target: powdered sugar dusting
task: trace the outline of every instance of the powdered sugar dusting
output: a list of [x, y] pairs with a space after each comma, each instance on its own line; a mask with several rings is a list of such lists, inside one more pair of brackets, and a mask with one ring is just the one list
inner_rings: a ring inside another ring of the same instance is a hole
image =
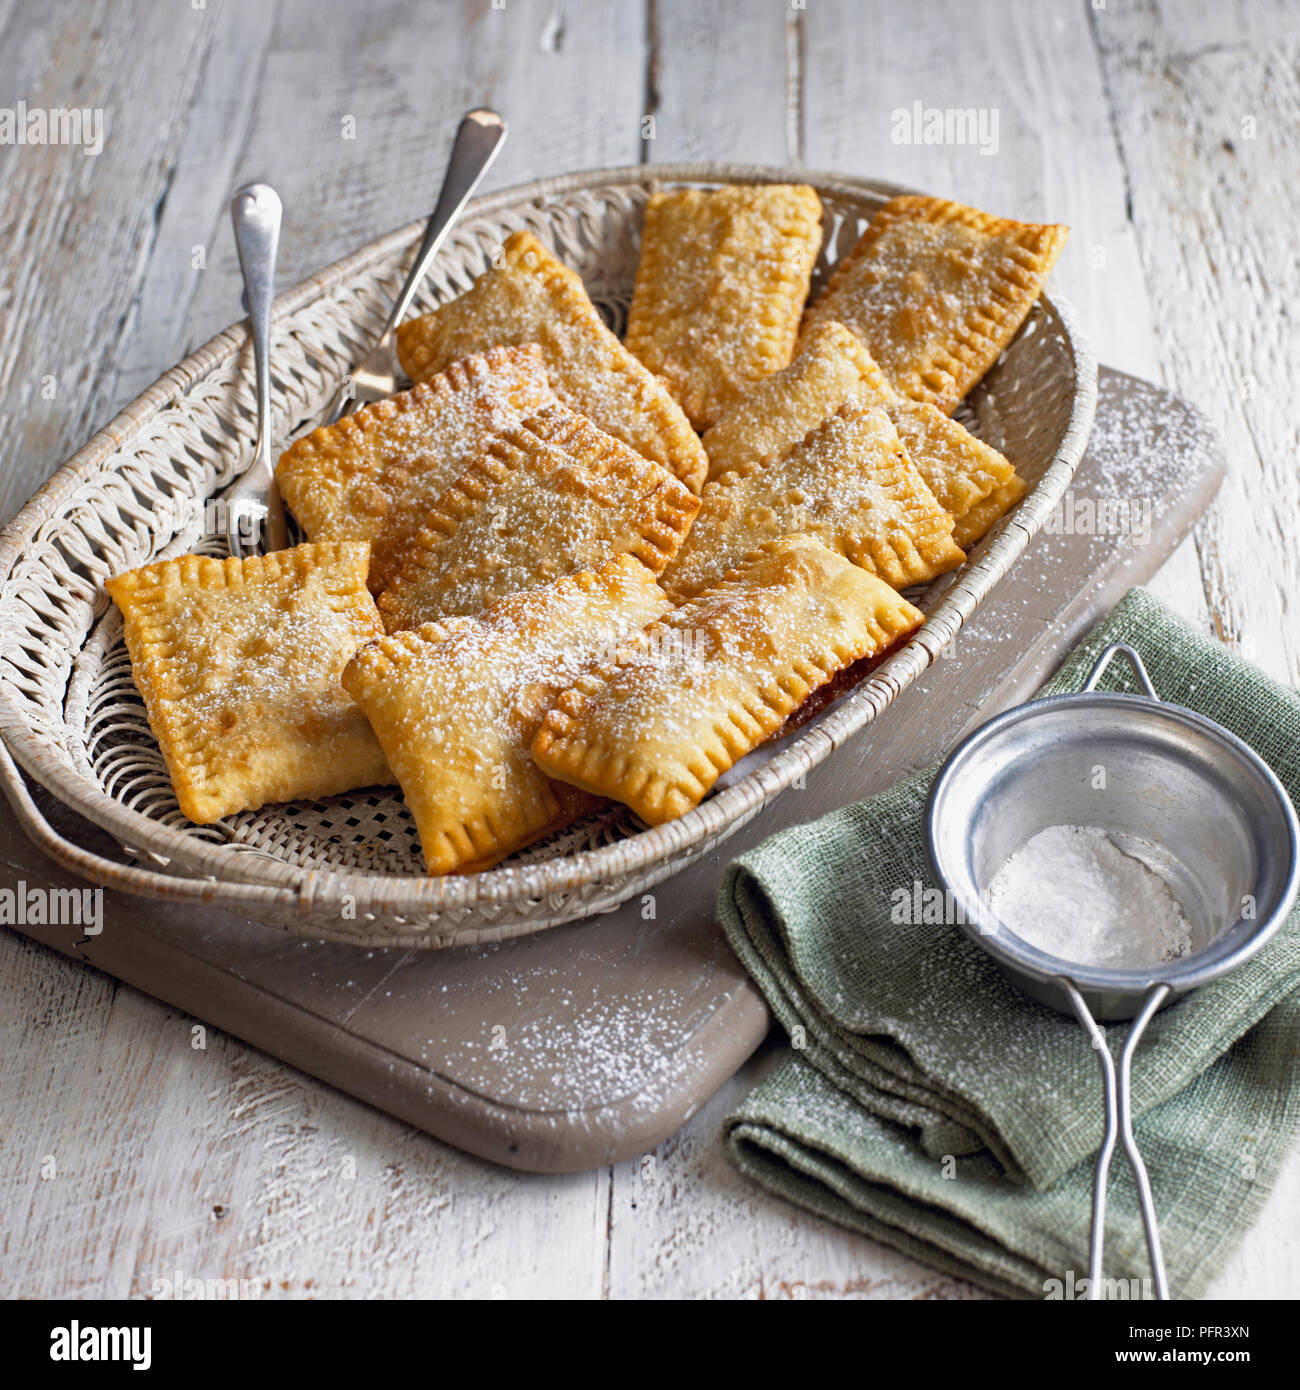
[[1053, 956], [1073, 963], [1123, 969], [1153, 965], [1188, 955], [1192, 949], [1192, 928], [1169, 885], [1151, 864], [1157, 848], [1130, 835], [1121, 840], [1096, 826], [1056, 825], [1038, 832], [1000, 868], [989, 888], [989, 903], [1003, 923], [1017, 936]]
[[383, 588], [437, 498], [473, 463], [489, 439], [510, 423], [554, 401], [537, 347], [500, 348], [452, 365], [445, 373], [404, 393], [362, 409], [333, 426], [319, 429], [287, 450], [277, 468], [277, 478], [289, 506], [313, 540], [367, 539], [372, 542], [371, 586]]

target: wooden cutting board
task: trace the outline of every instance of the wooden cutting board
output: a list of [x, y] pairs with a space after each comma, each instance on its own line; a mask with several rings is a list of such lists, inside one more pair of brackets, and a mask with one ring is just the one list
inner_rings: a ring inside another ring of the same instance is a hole
[[[882, 716], [714, 853], [611, 913], [514, 941], [434, 952], [365, 949], [305, 941], [217, 910], [171, 906], [106, 892], [102, 933], [86, 940], [72, 927], [25, 926], [26, 934], [129, 983], [449, 1142], [513, 1168], [553, 1172], [584, 1170], [645, 1152], [679, 1127], [754, 1051], [770, 1026], [766, 1007], [731, 955], [714, 920], [714, 894], [722, 865], [769, 834], [867, 796], [943, 755], [972, 726], [1031, 694], [1085, 629], [1129, 588], [1153, 575], [1205, 508], [1221, 480], [1225, 461], [1214, 433], [1186, 404], [1159, 388], [1103, 368], [1094, 437], [1054, 528], [1040, 535], [933, 667]], [[0, 829], [0, 883], [76, 887], [11, 825]], [[63, 833], [88, 845], [102, 843], [101, 832], [38, 792], [42, 807]]]

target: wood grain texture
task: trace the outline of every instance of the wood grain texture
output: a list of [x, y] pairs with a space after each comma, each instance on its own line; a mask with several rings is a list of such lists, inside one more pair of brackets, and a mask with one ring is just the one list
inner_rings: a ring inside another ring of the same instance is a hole
[[1292, 601], [1300, 581], [1300, 556], [1295, 531], [1300, 504], [1294, 415], [1278, 405], [1289, 397], [1300, 369], [1300, 343], [1293, 324], [1300, 283], [1293, 233], [1300, 210], [1300, 161], [1294, 136], [1300, 105], [1297, 65], [1300, 12], [1294, 4], [1145, 3], [1096, 13], [1094, 23], [1168, 384], [1204, 406], [1223, 434], [1231, 460], [1227, 483], [1195, 537], [1204, 587], [1218, 635], [1243, 647], [1269, 673], [1292, 685], [1300, 678], [1300, 639]]
[[646, 127], [641, 159], [648, 164], [725, 159], [778, 166], [797, 161], [798, 149], [791, 148], [787, 101], [797, 93], [797, 75], [789, 69], [788, 34], [798, 23], [796, 12], [780, 3], [755, 3], [751, 0], [711, 0], [706, 5], [656, 2], [647, 7], [645, 113], [654, 123]]
[[7, 104], [23, 98], [33, 108], [84, 107], [103, 111], [105, 141], [96, 157], [68, 145], [0, 146], [0, 262], [5, 268], [0, 304], [0, 378], [5, 384], [0, 410], [0, 514], [7, 519], [46, 476], [116, 410], [116, 364], [123, 342], [138, 326], [137, 306], [150, 273], [158, 225], [201, 58], [203, 26], [187, 7], [165, 6], [151, 24], [151, 44], [172, 56], [167, 63], [141, 62], [134, 29], [121, 9], [106, 1], [82, 6], [10, 6], [0, 19], [0, 89]]
[[[880, 5], [814, 0], [798, 12], [782, 0], [632, 0], [612, 7], [593, 0], [453, 0], [320, 8], [305, 1], [132, 7], [96, 0], [39, 6], [0, 0], [0, 92], [40, 105], [102, 106], [109, 136], [97, 159], [61, 147], [0, 148], [0, 508], [5, 517], [121, 403], [238, 313], [239, 279], [224, 207], [232, 186], [254, 176], [274, 181], [286, 199], [282, 285], [432, 207], [456, 115], [471, 103], [497, 104], [513, 133], [488, 187], [595, 165], [687, 158], [751, 159], [889, 177], [1013, 216], [1069, 221], [1075, 229], [1054, 281], [1081, 309], [1101, 360], [1163, 380], [1197, 402], [1224, 430], [1232, 471], [1218, 505], [1154, 586], [1175, 607], [1240, 642], [1269, 670], [1295, 681], [1300, 647], [1290, 596], [1297, 588], [1295, 429], [1287, 404], [1295, 375], [1297, 3], [975, 4]], [[0, 940], [0, 1295], [149, 1293], [156, 1277], [251, 1278], [269, 1295], [968, 1297], [975, 1291], [768, 1198], [740, 1180], [717, 1146], [718, 1121], [772, 1061], [760, 1055], [646, 1164], [636, 1161], [577, 1178], [531, 1178], [474, 1161], [217, 1033], [192, 1049], [191, 1020], [9, 931]], [[1270, 1297], [1295, 1293], [1300, 1261], [1292, 1214], [1300, 1197], [1300, 1159], [1293, 1159], [1257, 1226], [1215, 1286], [1215, 1293]], [[997, 109], [999, 151], [893, 143], [890, 114], [913, 104]], [[360, 957], [338, 980], [341, 997], [364, 998], [383, 973]], [[0, 850], [6, 882], [26, 871], [25, 845]], [[41, 1179], [41, 1160], [52, 1153], [59, 1177]]]

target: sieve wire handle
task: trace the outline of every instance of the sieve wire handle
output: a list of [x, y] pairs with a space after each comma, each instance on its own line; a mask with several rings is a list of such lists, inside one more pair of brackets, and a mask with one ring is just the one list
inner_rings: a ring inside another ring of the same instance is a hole
[[1101, 1293], [1108, 1175], [1117, 1139], [1122, 1143], [1136, 1185], [1156, 1294], [1158, 1300], [1168, 1300], [1169, 1293], [1150, 1179], [1135, 1138], [1132, 1120], [1131, 1089], [1132, 1059], [1144, 1030], [1172, 988], [1167, 983], [1156, 984], [1147, 992], [1142, 1007], [1132, 1023], [1121, 1050], [1118, 1076], [1106, 1039], [1073, 981], [1060, 977], [1074, 1009], [1097, 1054], [1103, 1077], [1105, 1104], [1105, 1122], [1103, 1142], [1095, 1164], [1090, 1236], [1089, 1301], [1098, 1300]]
[[1132, 646], [1126, 643], [1113, 643], [1103, 650], [1092, 668], [1083, 687], [1083, 692], [1090, 692], [1094, 690], [1111, 661], [1118, 655], [1122, 655], [1126, 658], [1149, 698], [1159, 703], [1160, 698], [1156, 691], [1139, 654]]

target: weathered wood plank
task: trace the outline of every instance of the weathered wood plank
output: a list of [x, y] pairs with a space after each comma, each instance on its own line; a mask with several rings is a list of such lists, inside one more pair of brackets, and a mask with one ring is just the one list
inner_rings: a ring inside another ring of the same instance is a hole
[[611, 1208], [610, 1296], [621, 1298], [815, 1299], [820, 1298], [982, 1298], [986, 1295], [968, 1283], [945, 1276], [875, 1242], [855, 1236], [772, 1197], [743, 1178], [727, 1158], [717, 1138], [723, 1119], [778, 1061], [785, 1044], [774, 1040], [708, 1102], [697, 1116], [654, 1154], [619, 1166], [614, 1171]]
[[[606, 6], [587, 0], [561, 7], [539, 0], [512, 0], [501, 10], [486, 0], [464, 0], [438, 14], [412, 0], [391, 0], [332, 10], [324, 23], [318, 6], [295, 0], [282, 4], [272, 40], [260, 59], [257, 111], [227, 184], [263, 178], [279, 190], [285, 207], [277, 283], [285, 288], [391, 228], [432, 213], [458, 120], [473, 105], [493, 105], [509, 122], [511, 133], [484, 185], [485, 190], [594, 165], [638, 162], [643, 27], [638, 6]], [[239, 317], [240, 277], [231, 232], [223, 217], [190, 316], [192, 342], [201, 341]], [[182, 252], [193, 238], [179, 226], [175, 233]]]
[[147, 41], [160, 61], [141, 60], [141, 28], [107, 0], [80, 6], [10, 7], [0, 30], [0, 88], [6, 102], [24, 100], [33, 108], [83, 107], [103, 113], [104, 143], [98, 156], [68, 145], [0, 145], [0, 382], [0, 515], [7, 520], [36, 487], [113, 412], [116, 364], [148, 271], [160, 215], [206, 41], [203, 21], [187, 6], [161, 6], [149, 23]]
[[[157, 215], [155, 234], [141, 291], [124, 332], [113, 395], [117, 405], [128, 403], [196, 345], [192, 311], [214, 249], [231, 241], [227, 225], [230, 193], [236, 185], [233, 172], [258, 111], [262, 70], [261, 56], [273, 38], [275, 6], [241, 5], [227, 10], [196, 11], [195, 22], [204, 26], [204, 45], [192, 100], [179, 120], [180, 140]], [[226, 323], [239, 316], [238, 300], [227, 305]]]
[[5, 1096], [4, 1161], [0, 1179], [0, 1296], [139, 1297], [179, 1271], [187, 1278], [257, 1280], [264, 1296], [482, 1297], [596, 1297], [600, 1293], [608, 1177], [606, 1172], [542, 1180], [484, 1165], [211, 1029], [195, 1048], [196, 1022], [8, 930], [0, 934], [0, 1092]]
[[1300, 676], [1300, 643], [1292, 597], [1300, 585], [1300, 558], [1294, 538], [1300, 495], [1295, 420], [1277, 404], [1290, 398], [1300, 365], [1293, 307], [1300, 301], [1300, 272], [1292, 230], [1300, 213], [1300, 164], [1293, 135], [1300, 112], [1296, 33], [1300, 32], [1300, 8], [1293, 3], [1238, 6], [1151, 3], [1110, 7], [1094, 15], [1167, 382], [1207, 411], [1225, 436], [1230, 462], [1229, 478], [1195, 539], [1218, 635], [1237, 643], [1270, 673], [1293, 684]]
[[797, 105], [798, 73], [791, 56], [791, 42], [800, 22], [797, 12], [771, 0], [715, 0], [708, 4], [660, 3], [649, 6], [645, 116], [652, 120], [641, 157], [645, 163], [716, 161], [779, 165], [797, 162], [797, 125], [789, 104]]

